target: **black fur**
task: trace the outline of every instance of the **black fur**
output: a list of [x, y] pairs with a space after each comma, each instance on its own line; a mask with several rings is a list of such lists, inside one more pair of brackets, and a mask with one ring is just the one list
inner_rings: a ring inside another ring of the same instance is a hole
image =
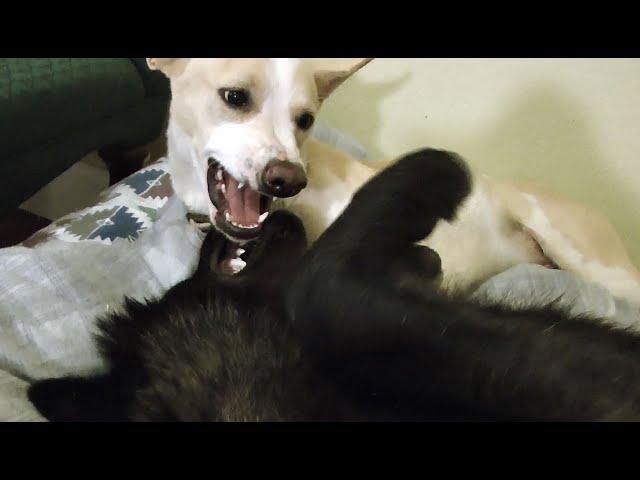
[[[55, 420], [489, 420], [602, 420], [637, 419], [640, 413], [638, 337], [586, 320], [567, 318], [552, 310], [515, 312], [477, 306], [440, 295], [435, 284], [441, 267], [437, 253], [414, 243], [428, 235], [440, 218], [451, 219], [470, 189], [470, 178], [461, 159], [447, 152], [425, 149], [404, 157], [365, 185], [340, 217], [298, 263], [305, 242], [302, 227], [294, 216], [282, 212], [272, 215], [248, 267], [239, 276], [227, 278], [209, 272], [209, 253], [203, 252], [203, 264], [194, 278], [172, 289], [163, 299], [145, 306], [129, 301], [126, 314], [102, 321], [101, 350], [112, 366], [109, 374], [98, 378], [49, 380], [33, 385], [28, 396], [46, 417]], [[280, 285], [287, 295], [281, 299]]]
[[513, 312], [497, 308], [484, 308], [440, 295], [434, 287], [418, 292], [403, 276], [428, 275], [433, 271], [434, 253], [412, 243], [428, 235], [439, 217], [449, 218], [470, 189], [464, 164], [452, 154], [435, 151], [421, 151], [407, 156], [371, 181], [354, 198], [341, 217], [324, 233], [302, 263], [303, 267], [288, 293], [288, 310], [297, 330], [304, 333], [305, 348], [323, 369], [328, 377], [397, 406], [397, 413], [414, 412], [416, 418], [558, 420], [637, 419], [640, 415], [640, 356], [638, 336], [614, 330], [591, 319], [570, 319], [550, 307], [539, 311]]
[[46, 418], [57, 421], [113, 421], [134, 420], [145, 421], [276, 420], [286, 418], [297, 418], [298, 393], [306, 394], [308, 389], [289, 389], [284, 386], [290, 382], [299, 388], [306, 371], [300, 359], [300, 353], [282, 309], [281, 283], [286, 275], [290, 274], [306, 248], [304, 229], [296, 216], [283, 212], [276, 212], [266, 221], [262, 238], [253, 249], [245, 269], [236, 276], [219, 275], [210, 265], [216, 263], [225, 242], [224, 237], [212, 230], [204, 243], [200, 264], [194, 276], [171, 289], [162, 299], [144, 304], [127, 299], [124, 314], [111, 316], [97, 321], [102, 334], [96, 338], [101, 352], [108, 361], [111, 371], [106, 375], [89, 379], [74, 378], [52, 379], [34, 384], [29, 391], [29, 398]]

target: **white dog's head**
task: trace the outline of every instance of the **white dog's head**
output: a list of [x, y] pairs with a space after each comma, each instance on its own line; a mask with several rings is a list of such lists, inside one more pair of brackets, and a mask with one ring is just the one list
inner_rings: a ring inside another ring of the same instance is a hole
[[232, 238], [246, 240], [257, 236], [273, 197], [284, 198], [294, 196], [307, 185], [306, 165], [302, 150], [321, 104], [334, 89], [372, 59], [315, 63], [292, 59], [225, 59], [149, 58], [148, 63], [151, 69], [159, 69], [169, 77], [172, 91], [171, 126], [180, 132], [180, 142], [189, 142], [190, 160], [183, 166], [193, 170], [191, 185], [175, 185], [177, 194], [184, 198], [196, 196], [198, 200], [193, 203], [202, 205], [203, 196], [207, 197], [208, 213], [218, 229]]

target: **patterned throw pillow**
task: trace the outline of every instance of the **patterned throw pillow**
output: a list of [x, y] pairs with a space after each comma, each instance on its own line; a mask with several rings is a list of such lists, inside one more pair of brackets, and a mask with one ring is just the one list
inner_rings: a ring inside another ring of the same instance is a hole
[[69, 214], [55, 221], [47, 227], [37, 232], [21, 244], [29, 248], [55, 238], [56, 239], [70, 242], [91, 241], [109, 245], [118, 241], [135, 241], [141, 232], [147, 229], [158, 219], [159, 211], [173, 194], [170, 175], [168, 174], [166, 160], [163, 159], [149, 166], [144, 168], [103, 192], [95, 205]]

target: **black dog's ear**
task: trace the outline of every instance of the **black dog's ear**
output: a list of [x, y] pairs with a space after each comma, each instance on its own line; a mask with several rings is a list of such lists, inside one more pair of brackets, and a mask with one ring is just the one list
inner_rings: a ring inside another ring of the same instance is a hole
[[441, 259], [436, 251], [426, 246], [420, 245], [411, 245], [401, 259], [403, 270], [411, 272], [421, 277], [429, 279], [433, 279], [439, 276], [442, 272], [442, 264]]
[[49, 379], [34, 383], [28, 390], [28, 398], [44, 418], [54, 422], [79, 422], [110, 421], [119, 420], [118, 410], [120, 406], [117, 398], [113, 398], [114, 391], [105, 377], [85, 378], [68, 377], [57, 379]]
[[388, 268], [389, 288], [394, 288], [400, 291], [416, 295], [423, 300], [430, 297], [441, 296], [439, 292], [438, 287], [442, 279], [442, 266], [441, 259], [437, 252], [426, 246], [418, 245], [412, 245], [401, 250], [394, 258], [390, 260]]

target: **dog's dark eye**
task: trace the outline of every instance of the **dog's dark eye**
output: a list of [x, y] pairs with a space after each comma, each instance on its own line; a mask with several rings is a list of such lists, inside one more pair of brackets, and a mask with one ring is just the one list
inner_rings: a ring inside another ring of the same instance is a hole
[[298, 117], [296, 120], [296, 123], [299, 128], [303, 130], [307, 130], [313, 125], [314, 121], [314, 116], [310, 113], [306, 112]]
[[249, 105], [250, 100], [250, 96], [248, 91], [241, 89], [221, 89], [219, 93], [221, 97], [226, 104], [232, 108], [238, 109], [245, 108]]

